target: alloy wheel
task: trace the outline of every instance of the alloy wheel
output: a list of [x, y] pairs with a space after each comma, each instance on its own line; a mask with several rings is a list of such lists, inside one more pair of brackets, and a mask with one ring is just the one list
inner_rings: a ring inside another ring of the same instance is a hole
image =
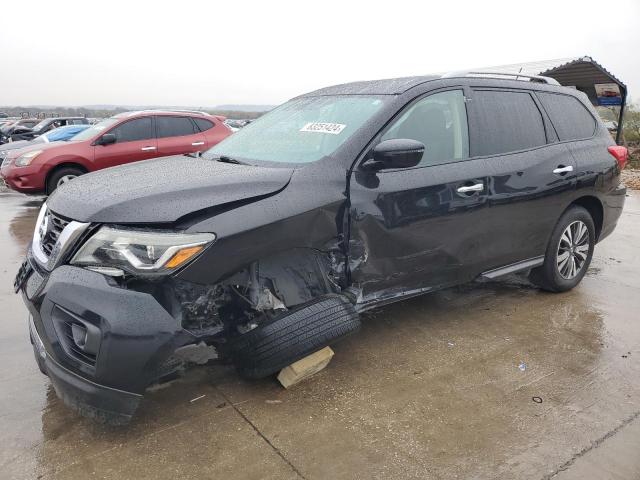
[[588, 229], [584, 222], [578, 220], [569, 224], [562, 234], [559, 243], [556, 256], [557, 269], [562, 278], [570, 280], [576, 277], [583, 269], [589, 253], [590, 245], [590, 234]]
[[56, 187], [58, 187], [64, 184], [77, 177], [77, 175], [63, 175], [58, 181]]

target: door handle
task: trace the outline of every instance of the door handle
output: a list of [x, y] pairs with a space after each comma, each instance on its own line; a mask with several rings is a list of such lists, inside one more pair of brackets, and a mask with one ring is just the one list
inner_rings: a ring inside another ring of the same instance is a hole
[[484, 183], [479, 183], [469, 186], [463, 186], [458, 188], [457, 191], [459, 193], [480, 192], [483, 191], [484, 187]]
[[156, 147], [154, 146], [146, 146], [141, 148], [141, 151], [151, 151], [156, 150]]
[[194, 146], [197, 146], [204, 145], [205, 142], [204, 141], [200, 141], [198, 142], [194, 142], [190, 145]]
[[559, 168], [554, 169], [553, 172], [555, 174], [562, 174], [570, 172], [574, 171], [573, 170], [573, 166], [563, 166], [561, 165], [557, 167]]

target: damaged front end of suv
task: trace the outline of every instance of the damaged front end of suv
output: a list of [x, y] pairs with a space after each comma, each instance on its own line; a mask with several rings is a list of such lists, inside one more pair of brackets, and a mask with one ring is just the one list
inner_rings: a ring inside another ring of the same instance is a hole
[[217, 359], [239, 360], [237, 342], [249, 332], [272, 322], [298, 305], [340, 291], [340, 254], [308, 248], [300, 248], [263, 258], [213, 283], [198, 283], [185, 274], [186, 268], [209, 250], [216, 248], [216, 235], [212, 233], [187, 233], [155, 228], [104, 225], [68, 220], [55, 213], [45, 203], [41, 210], [32, 244], [14, 287], [21, 291], [30, 312], [30, 335], [40, 369], [50, 377], [57, 393], [67, 405], [92, 418], [112, 424], [128, 423], [148, 386], [173, 379], [189, 366]]
[[[340, 314], [334, 326], [328, 324], [316, 341], [328, 344], [359, 327], [354, 306], [341, 295], [346, 282], [344, 251], [336, 220], [345, 209], [341, 190], [306, 199], [289, 186], [295, 170], [230, 164], [201, 158], [171, 157], [83, 176], [58, 191], [41, 207], [30, 248], [14, 284], [29, 309], [31, 340], [39, 367], [49, 377], [60, 399], [83, 415], [115, 425], [130, 421], [147, 387], [173, 379], [191, 366], [216, 361], [232, 362], [245, 377], [263, 377], [318, 349], [318, 344], [287, 337], [285, 324], [302, 315], [312, 319], [306, 328], [314, 330], [314, 317], [298, 311], [320, 300]], [[271, 353], [260, 348], [273, 330], [282, 347]], [[177, 182], [173, 171], [176, 160], [192, 174]], [[325, 206], [321, 208], [310, 208], [310, 200]], [[149, 178], [148, 167], [155, 167], [156, 175]]]

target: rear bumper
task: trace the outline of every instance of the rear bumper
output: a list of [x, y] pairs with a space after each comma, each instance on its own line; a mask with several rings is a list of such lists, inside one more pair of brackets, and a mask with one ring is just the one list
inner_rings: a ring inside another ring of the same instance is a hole
[[608, 236], [613, 232], [622, 213], [626, 197], [627, 190], [625, 186], [621, 183], [614, 189], [606, 194], [603, 199], [603, 225], [597, 242], [599, 242]]

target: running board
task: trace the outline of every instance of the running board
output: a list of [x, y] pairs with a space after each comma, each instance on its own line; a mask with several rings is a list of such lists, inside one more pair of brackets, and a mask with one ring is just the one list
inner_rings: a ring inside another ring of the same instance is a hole
[[487, 271], [480, 274], [480, 279], [492, 280], [502, 276], [519, 272], [541, 266], [544, 262], [544, 256], [541, 256], [517, 262], [512, 264]]

